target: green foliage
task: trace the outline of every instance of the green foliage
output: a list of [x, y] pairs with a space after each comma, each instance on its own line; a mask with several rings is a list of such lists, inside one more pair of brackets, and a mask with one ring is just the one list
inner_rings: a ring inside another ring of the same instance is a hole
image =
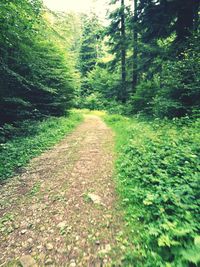
[[166, 117], [170, 118], [177, 117], [182, 117], [187, 115], [191, 116], [199, 110], [200, 88], [199, 89], [200, 77], [200, 65], [199, 48], [198, 44], [200, 35], [195, 35], [191, 41], [190, 46], [182, 55], [182, 58], [178, 58], [167, 60], [165, 62], [158, 60], [153, 61], [155, 66], [162, 63], [162, 70], [156, 74], [154, 69], [150, 69], [154, 73], [153, 77], [148, 79], [148, 76], [142, 79], [136, 88], [136, 91], [131, 98], [130, 103], [132, 107], [131, 110], [135, 113], [140, 112], [157, 117]]
[[176, 43], [180, 46], [176, 47], [179, 51], [187, 37], [191, 35], [191, 31], [195, 29], [198, 22], [198, 14], [200, 2], [193, 0], [189, 2], [186, 0], [161, 1], [147, 0], [139, 0], [139, 18], [143, 33], [143, 39], [150, 42], [160, 37], [167, 38], [171, 33], [175, 31], [176, 35]]
[[[29, 162], [31, 158], [35, 157], [42, 153], [44, 150], [49, 148], [56, 144], [60, 140], [67, 134], [71, 132], [74, 127], [82, 120], [82, 116], [78, 113], [72, 111], [68, 117], [62, 117], [58, 118], [52, 117], [44, 120], [40, 122], [36, 121], [28, 121], [22, 125], [22, 129], [19, 129], [19, 135], [14, 137], [10, 140], [4, 143], [0, 143], [0, 181], [5, 179], [13, 175], [15, 171], [24, 166]], [[8, 124], [5, 131], [8, 131]], [[23, 136], [21, 133], [23, 130]]]
[[82, 16], [83, 29], [82, 40], [80, 50], [80, 61], [79, 66], [80, 64], [80, 70], [83, 76], [85, 75], [94, 68], [97, 62], [101, 52], [101, 48], [100, 45], [102, 26], [99, 21], [98, 17], [94, 14], [93, 13], [91, 14]]
[[[108, 37], [108, 42], [110, 49], [110, 53], [115, 56], [114, 57], [111, 63], [113, 68], [116, 72], [116, 73], [120, 73], [120, 75], [118, 79], [120, 79], [120, 89], [118, 92], [117, 96], [121, 102], [126, 102], [128, 97], [127, 82], [127, 77], [126, 58], [127, 50], [128, 46], [126, 30], [126, 25], [127, 9], [124, 0], [116, 0], [114, 1], [110, 1], [110, 5], [113, 5], [112, 9], [114, 9], [109, 14], [110, 23], [108, 27], [107, 28], [106, 33]], [[118, 71], [116, 70], [120, 70], [120, 72]]]
[[[175, 61], [170, 61], [165, 63], [161, 75], [161, 87], [155, 95], [154, 103], [153, 104], [154, 114], [160, 117], [167, 116], [171, 118], [174, 117], [179, 117], [187, 115], [192, 115], [193, 111], [199, 109], [200, 89], [200, 56], [197, 45], [196, 52], [193, 48], [186, 51], [183, 56], [183, 59]], [[195, 41], [196, 44], [198, 43]]]
[[[167, 1], [140, 0], [135, 0], [130, 2], [126, 2], [125, 7], [120, 7], [119, 1], [111, 1], [114, 7], [109, 16], [110, 24], [107, 28], [108, 42], [111, 54], [114, 55], [111, 60], [113, 73], [118, 74], [122, 69], [120, 62], [122, 59], [122, 47], [125, 47], [125, 65], [126, 79], [125, 86], [121, 83], [115, 95], [115, 99], [121, 99], [126, 98], [126, 102], [125, 106], [129, 105], [128, 110], [132, 113], [142, 113], [157, 117], [167, 117], [169, 118], [180, 117], [199, 113], [199, 76], [199, 28], [198, 24], [199, 20], [199, 9], [200, 5], [199, 1], [192, 0], [190, 4], [187, 0], [179, 1], [180, 0]], [[122, 13], [125, 17], [125, 37], [122, 38], [122, 26], [121, 19]], [[133, 11], [131, 6], [136, 7]], [[126, 86], [126, 92], [123, 90]], [[124, 1], [121, 1], [122, 6]]]
[[121, 88], [120, 87], [119, 74], [116, 72], [112, 72], [109, 68], [105, 66], [101, 66], [101, 64], [99, 64], [89, 73], [88, 74], [87, 82], [91, 92], [96, 92], [100, 96], [99, 99], [101, 101], [102, 105], [99, 106], [104, 108], [108, 110], [112, 109], [118, 111], [115, 109], [118, 104], [120, 106], [119, 102], [120, 96], [120, 92]]
[[119, 85], [118, 74], [116, 73], [112, 73], [108, 68], [99, 66], [97, 65], [92, 71], [88, 73], [88, 83], [89, 87], [92, 92], [95, 91], [101, 93], [103, 97], [105, 100], [109, 98], [115, 99], [116, 96], [117, 98], [117, 94]]
[[73, 12], [57, 12], [47, 9], [46, 9], [44, 13], [44, 17], [47, 22], [47, 24], [52, 35], [52, 38], [56, 44], [57, 44], [64, 49], [68, 51], [75, 61], [78, 59], [78, 54], [80, 49], [81, 43], [81, 38], [82, 30], [81, 19], [79, 15]]
[[[75, 102], [75, 106], [79, 108], [87, 107], [88, 108], [93, 108], [89, 106], [94, 106], [93, 101], [96, 97], [96, 92], [92, 89], [92, 91], [88, 82], [88, 74], [93, 71], [96, 67], [99, 60], [102, 54], [102, 35], [103, 27], [101, 24], [97, 15], [93, 13], [87, 14], [82, 14], [81, 18], [82, 34], [80, 40], [80, 45], [78, 61], [77, 65], [81, 75], [81, 81], [80, 88], [76, 92]], [[96, 103], [97, 108], [101, 107]]]
[[40, 182], [36, 182], [33, 186], [30, 192], [29, 193], [30, 196], [34, 196], [35, 195], [40, 191], [41, 183]]
[[40, 1], [28, 1], [24, 0], [16, 1], [10, 1], [2, 0], [0, 6], [1, 10], [0, 17], [1, 26], [0, 41], [0, 73], [1, 77], [0, 86], [0, 103], [1, 107], [0, 114], [0, 124], [8, 122], [30, 118], [40, 117], [44, 115], [61, 115], [65, 114], [66, 110], [70, 108], [73, 95], [73, 91], [75, 86], [74, 79], [74, 68], [71, 63], [71, 57], [68, 51], [61, 47], [59, 41], [56, 43], [52, 30], [43, 17], [42, 6]]
[[141, 83], [137, 86], [135, 94], [134, 94], [130, 100], [131, 108], [131, 112], [136, 113], [141, 112], [150, 115], [152, 114], [152, 102], [158, 90], [159, 86], [158, 80], [155, 78], [152, 80], [148, 80], [140, 82]]
[[200, 260], [199, 256], [200, 206], [200, 200], [199, 195], [200, 187], [199, 170], [200, 162], [198, 157], [200, 150], [199, 134], [200, 128], [200, 120], [192, 121], [186, 118], [182, 119], [175, 119], [172, 121], [155, 119], [154, 121], [150, 121], [135, 119], [129, 119], [117, 115], [113, 116], [108, 116], [104, 119], [114, 130], [117, 134], [116, 139], [117, 145], [118, 159], [116, 167], [118, 188], [126, 214], [127, 223], [130, 227], [132, 231], [135, 244], [135, 250], [131, 252], [127, 250], [124, 265], [132, 264], [136, 266], [199, 266]]
[[96, 92], [95, 92], [91, 94], [86, 97], [85, 97], [84, 101], [80, 101], [82, 102], [82, 107], [87, 109], [94, 110], [101, 110], [103, 109], [102, 96], [100, 93]]
[[87, 87], [87, 93], [84, 98], [82, 97], [77, 98], [77, 106], [83, 108], [87, 108], [91, 110], [103, 110], [105, 109], [112, 113], [118, 113], [120, 114], [124, 112], [125, 108], [122, 104], [118, 102], [119, 96], [120, 87], [118, 77], [118, 73], [112, 73], [109, 68], [105, 66], [106, 64], [99, 63], [99, 65], [96, 65], [93, 70], [88, 73], [87, 78], [83, 79]]

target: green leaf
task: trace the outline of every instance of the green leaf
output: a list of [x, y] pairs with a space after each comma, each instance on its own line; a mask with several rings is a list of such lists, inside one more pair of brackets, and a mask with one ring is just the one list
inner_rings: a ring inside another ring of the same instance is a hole
[[184, 259], [195, 264], [199, 263], [200, 261], [200, 245], [199, 247], [195, 246], [191, 248], [186, 250], [182, 250], [182, 252], [181, 253]]

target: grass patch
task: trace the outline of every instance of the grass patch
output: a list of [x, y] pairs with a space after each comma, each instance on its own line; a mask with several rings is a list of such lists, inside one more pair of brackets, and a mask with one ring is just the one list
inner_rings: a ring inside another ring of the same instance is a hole
[[200, 120], [192, 121], [186, 120], [179, 120], [169, 121], [165, 120], [143, 121], [136, 118], [131, 119], [116, 115], [106, 115], [104, 118], [107, 124], [112, 127], [116, 134], [116, 150], [118, 157], [116, 167], [118, 188], [126, 215], [127, 224], [130, 228], [135, 245], [135, 250], [127, 249], [124, 259], [124, 266], [164, 266], [169, 267], [200, 266], [200, 238], [199, 234], [200, 230], [200, 179], [199, 175], [200, 167], [199, 155], [200, 149], [200, 140], [199, 136], [200, 128]]
[[29, 134], [25, 134], [18, 136], [14, 137], [8, 141], [4, 143], [0, 144], [0, 181], [4, 180], [10, 177], [20, 168], [26, 165], [32, 158], [37, 156], [47, 149], [50, 148], [58, 142], [65, 136], [68, 134], [82, 121], [83, 117], [81, 113], [73, 111], [66, 117], [61, 117], [59, 118], [55, 117], [51, 117], [45, 120], [38, 122], [34, 122], [32, 125], [32, 122], [26, 123], [26, 129], [23, 130]]
[[36, 182], [33, 186], [30, 192], [29, 193], [30, 196], [34, 196], [39, 192], [41, 187], [41, 183], [40, 182]]

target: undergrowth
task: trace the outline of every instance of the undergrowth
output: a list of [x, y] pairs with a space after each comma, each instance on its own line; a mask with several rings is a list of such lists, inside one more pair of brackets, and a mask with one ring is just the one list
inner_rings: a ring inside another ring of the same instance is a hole
[[135, 249], [132, 251], [128, 248], [124, 260], [124, 266], [146, 266], [153, 267], [160, 266], [173, 267], [200, 266], [200, 237], [199, 233], [200, 227], [200, 180], [199, 173], [200, 167], [199, 163], [200, 141], [199, 135], [200, 129], [200, 120], [192, 121], [186, 119], [169, 121], [165, 120], [143, 121], [136, 118], [132, 119], [127, 118], [117, 115], [109, 115], [104, 117], [106, 122], [116, 133], [116, 151], [118, 155], [116, 166], [118, 188], [126, 215], [126, 219], [131, 231]]
[[19, 169], [27, 164], [30, 160], [32, 158], [39, 155], [45, 150], [51, 147], [61, 140], [64, 136], [72, 131], [76, 125], [82, 121], [82, 115], [78, 112], [70, 112], [69, 116], [57, 118], [58, 117], [51, 117], [42, 121], [38, 122], [26, 122], [25, 125], [22, 125], [23, 131], [19, 130], [20, 134], [15, 135], [6, 142], [0, 144], [0, 181], [4, 180], [11, 176]]

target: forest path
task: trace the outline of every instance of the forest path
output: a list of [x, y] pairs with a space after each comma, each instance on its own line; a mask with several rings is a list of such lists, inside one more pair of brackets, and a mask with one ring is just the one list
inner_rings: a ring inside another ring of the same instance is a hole
[[32, 160], [28, 167], [19, 175], [13, 178], [0, 188], [0, 266], [65, 266], [111, 266], [111, 262], [115, 260], [115, 266], [120, 266], [120, 251], [117, 236], [121, 233], [122, 215], [116, 206], [116, 196], [114, 183], [112, 179], [113, 171], [113, 133], [98, 116], [86, 115], [84, 121], [72, 134], [68, 136], [52, 149], [44, 153], [39, 157]]

